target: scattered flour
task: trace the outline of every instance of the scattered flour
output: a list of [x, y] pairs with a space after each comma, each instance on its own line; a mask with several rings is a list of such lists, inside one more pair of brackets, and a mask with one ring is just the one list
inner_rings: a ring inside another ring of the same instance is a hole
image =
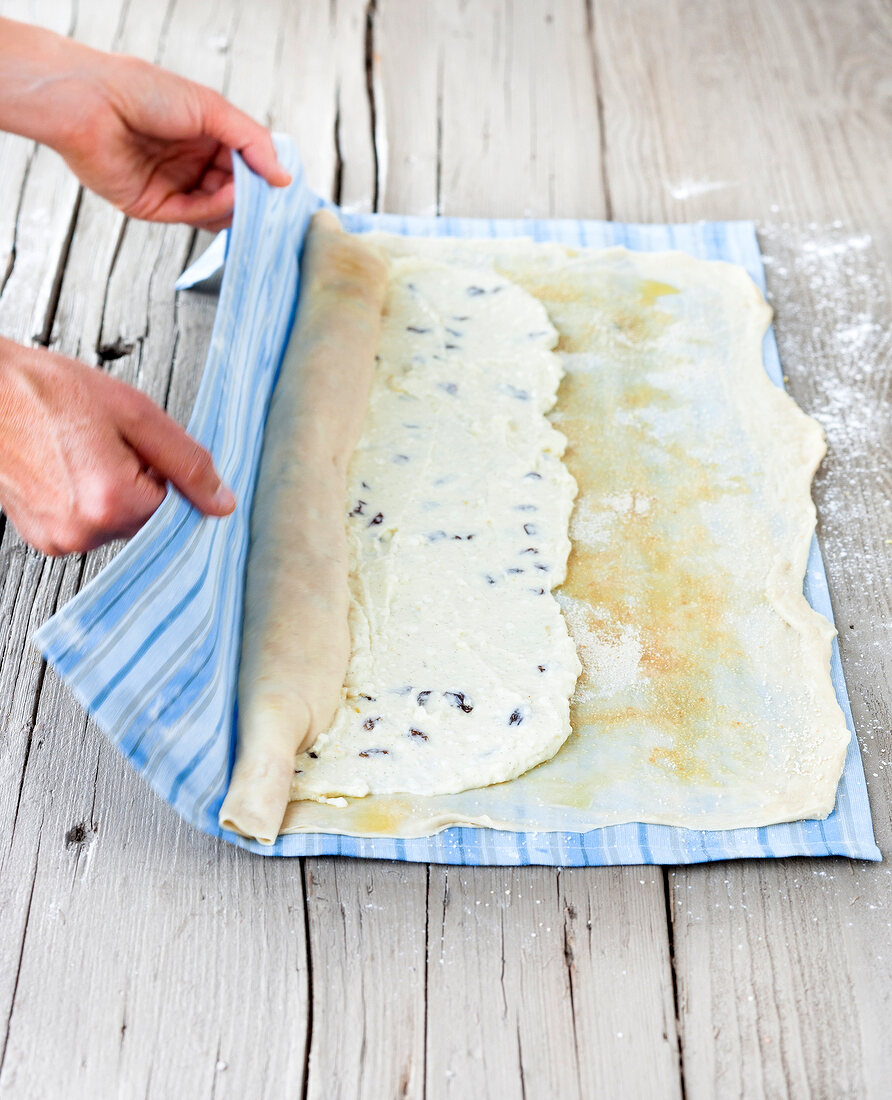
[[681, 201], [714, 191], [736, 186], [736, 183], [723, 181], [687, 180], [673, 184], [665, 181], [664, 185], [673, 199]]
[[[839, 221], [826, 225], [767, 224], [758, 227], [781, 359], [797, 402], [824, 426], [829, 450], [813, 488], [819, 515], [819, 533], [837, 609], [837, 622], [852, 697], [856, 704], [870, 678], [887, 677], [890, 634], [888, 580], [892, 567], [892, 494], [889, 490], [889, 448], [892, 435], [892, 327], [889, 322], [892, 278], [870, 233], [854, 232]], [[878, 698], [856, 708], [857, 727], [865, 757], [883, 756], [882, 716]]]

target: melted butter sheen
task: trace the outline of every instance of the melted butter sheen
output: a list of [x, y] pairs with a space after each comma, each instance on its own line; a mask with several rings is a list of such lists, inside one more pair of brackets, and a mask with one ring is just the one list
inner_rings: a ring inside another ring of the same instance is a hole
[[446, 794], [512, 779], [554, 754], [570, 734], [569, 706], [580, 665], [552, 589], [564, 580], [570, 545], [567, 528], [577, 486], [561, 459], [567, 441], [545, 416], [554, 403], [563, 370], [552, 349], [558, 337], [541, 303], [488, 266], [445, 264], [433, 259], [403, 258], [394, 260], [377, 365], [364, 432], [350, 467], [347, 511], [352, 564], [350, 621], [352, 652], [344, 702], [328, 731], [298, 760], [292, 798], [322, 800], [379, 793]]
[[[573, 543], [566, 579], [557, 594], [584, 665], [570, 709], [573, 730], [596, 729], [600, 737], [621, 737], [643, 727], [662, 742], [649, 750], [648, 764], [669, 772], [680, 782], [704, 783], [718, 768], [700, 755], [718, 731], [732, 727], [726, 753], [755, 751], [747, 739], [747, 723], [724, 706], [716, 687], [715, 668], [738, 670], [744, 656], [741, 641], [732, 627], [734, 579], [715, 567], [715, 540], [701, 521], [700, 508], [722, 497], [745, 491], [739, 479], [729, 478], [657, 426], [683, 410], [670, 378], [685, 367], [661, 344], [664, 330], [677, 322], [660, 300], [679, 294], [677, 287], [651, 279], [631, 279], [621, 288], [613, 284], [602, 296], [596, 283], [583, 294], [579, 279], [552, 271], [545, 277], [515, 273], [520, 283], [545, 304], [557, 328], [566, 372], [553, 418], [569, 441], [564, 461], [582, 489], [571, 526]], [[583, 777], [584, 799], [589, 800], [592, 777]]]

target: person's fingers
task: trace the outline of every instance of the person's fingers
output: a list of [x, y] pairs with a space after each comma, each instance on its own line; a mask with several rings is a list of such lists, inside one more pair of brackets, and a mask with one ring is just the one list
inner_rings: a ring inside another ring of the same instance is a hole
[[208, 222], [196, 223], [195, 228], [203, 230], [212, 233], [216, 233], [224, 229], [229, 228], [232, 224], [232, 216]]
[[291, 176], [279, 162], [271, 134], [268, 130], [212, 90], [202, 87], [202, 113], [205, 131], [231, 149], [239, 151], [248, 166], [273, 186], [285, 186], [291, 182]]
[[158, 508], [165, 496], [167, 486], [150, 477], [135, 451], [120, 437], [112, 435], [93, 442], [96, 450], [90, 455], [92, 468], [79, 477], [75, 503], [61, 520], [57, 518], [45, 536], [39, 529], [27, 540], [52, 555], [90, 551], [113, 539], [130, 537], [138, 531]]
[[226, 171], [231, 176], [233, 171], [232, 158], [232, 152], [230, 148], [222, 143], [218, 143], [217, 149], [210, 166]]
[[135, 525], [137, 530], [160, 505], [166, 494], [166, 482], [153, 475], [150, 470], [139, 468], [134, 475], [131, 497], [134, 513], [130, 526]]
[[123, 467], [130, 467], [123, 485], [117, 479], [94, 487], [92, 498], [85, 501], [89, 525], [83, 537], [83, 549], [93, 549], [112, 539], [130, 537], [136, 533], [159, 507], [166, 493], [166, 486], [149, 476], [140, 466], [138, 458], [131, 448], [122, 443], [122, 449], [126, 451], [119, 463], [116, 473], [120, 479]]
[[188, 435], [177, 423], [147, 398], [133, 390], [129, 415], [123, 416], [120, 429], [124, 438], [143, 460], [159, 475], [167, 479], [193, 504], [205, 514], [221, 516], [231, 513], [235, 507], [235, 499], [216, 471], [210, 453]]
[[204, 174], [195, 190], [207, 194], [214, 194], [224, 185], [232, 180], [232, 173], [218, 168], [210, 168]]
[[161, 476], [156, 470], [149, 466], [142, 471], [145, 475], [147, 477], [151, 479], [164, 490], [166, 491], [166, 479]]
[[210, 223], [231, 218], [234, 206], [234, 182], [230, 179], [210, 194], [200, 190], [169, 195], [159, 204], [152, 215], [152, 219], [161, 222], [175, 222], [204, 227], [206, 223]]

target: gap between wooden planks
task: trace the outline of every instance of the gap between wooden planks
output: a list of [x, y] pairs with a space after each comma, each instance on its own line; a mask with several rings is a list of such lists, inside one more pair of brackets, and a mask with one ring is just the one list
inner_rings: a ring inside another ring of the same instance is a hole
[[[890, 895], [881, 868], [852, 869], [842, 861], [716, 866], [671, 873], [631, 868], [587, 872], [447, 868], [307, 859], [303, 881], [293, 861], [260, 861], [194, 835], [136, 781], [25, 647], [24, 635], [109, 558], [48, 565], [6, 533], [0, 552], [7, 567], [2, 608], [10, 630], [0, 670], [5, 726], [0, 814], [15, 823], [2, 870], [2, 904], [18, 928], [16, 948], [0, 962], [0, 1002], [11, 1005], [0, 1090], [73, 1081], [85, 1093], [115, 1081], [160, 1094], [169, 1082], [235, 1095], [281, 1079], [312, 1095], [509, 1095], [679, 1092], [670, 950], [674, 945], [686, 1087], [691, 1096], [787, 1089], [791, 1094], [876, 1087], [888, 1065], [878, 1033], [889, 968], [874, 958]], [[761, 2], [693, 18], [683, 5], [596, 5], [382, 3], [265, 6], [246, 17], [243, 4], [180, 3], [154, 13], [95, 2], [77, 9], [74, 33], [98, 44], [145, 54], [224, 89], [240, 104], [298, 138], [316, 189], [336, 192], [344, 203], [404, 212], [613, 216], [631, 220], [783, 214], [772, 227], [778, 252], [808, 241], [808, 219], [864, 228], [874, 210], [881, 165], [864, 182], [850, 179], [840, 148], [882, 121], [852, 119], [850, 86], [870, 104], [868, 74], [882, 69], [883, 13], [867, 4], [818, 16]], [[15, 256], [0, 304], [0, 331], [26, 341], [34, 332], [69, 354], [129, 350], [107, 368], [142, 385], [186, 419], [210, 329], [213, 304], [191, 294], [175, 305], [170, 287], [190, 248], [188, 231], [127, 223], [77, 187], [52, 155], [20, 144], [21, 186], [10, 188], [3, 158], [3, 197], [16, 199]], [[785, 340], [784, 313], [823, 306], [802, 276], [776, 285], [782, 356], [804, 405], [833, 372], [832, 349]], [[828, 560], [837, 605], [866, 637], [843, 640], [848, 673], [881, 630], [866, 614], [883, 585], [864, 594], [835, 571]], [[824, 542], [880, 513], [876, 490], [866, 483], [846, 512], [824, 515]], [[859, 730], [875, 728], [888, 697], [888, 668], [866, 667]], [[78, 950], [71, 987], [41, 993], [38, 976], [50, 959], [55, 978]], [[815, 129], [810, 114], [816, 94], [820, 106], [841, 104], [837, 129]], [[853, 445], [841, 437], [839, 464], [826, 466], [821, 491], [831, 495]], [[878, 577], [876, 545], [865, 540], [859, 561]], [[55, 5], [35, 18], [69, 29]], [[879, 285], [884, 274], [872, 252], [862, 260]], [[232, 1003], [241, 1004], [240, 1029], [225, 1018]], [[888, 791], [873, 779], [872, 796], [888, 806]], [[867, 64], [849, 72], [846, 46]], [[673, 901], [673, 924], [665, 920], [664, 885]], [[48, 1027], [58, 1038], [50, 1052], [40, 1043]]]

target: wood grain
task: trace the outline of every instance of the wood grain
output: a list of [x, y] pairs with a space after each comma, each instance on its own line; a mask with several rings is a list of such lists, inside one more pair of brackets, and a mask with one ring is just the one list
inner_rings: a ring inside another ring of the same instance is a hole
[[[669, 948], [661, 873], [631, 877], [624, 868], [580, 871], [568, 876], [549, 868], [459, 870], [431, 867], [428, 903], [427, 1096], [589, 1096], [597, 1086], [607, 1095], [677, 1095], [679, 1084]], [[387, 158], [383, 201], [409, 211], [466, 215], [603, 215], [598, 114], [585, 8], [581, 5], [494, 3], [472, 9], [460, 2], [423, 6], [384, 0], [377, 7], [374, 41], [383, 106], [376, 100]], [[622, 932], [623, 986], [639, 989], [643, 998], [599, 1014], [600, 991], [612, 988], [617, 976], [617, 956], [597, 949], [598, 932], [582, 937], [571, 964], [564, 950], [576, 931], [574, 914], [592, 910], [604, 915], [611, 945]], [[568, 147], [567, 131], [545, 123], [559, 117], [579, 129], [581, 140]], [[408, 72], [418, 77], [418, 97], [407, 103], [402, 75]], [[632, 880], [638, 920], [624, 920]]]
[[[888, 950], [892, 881], [885, 867], [836, 860], [745, 863], [677, 869], [448, 868], [325, 859], [263, 861], [186, 828], [110, 748], [26, 642], [30, 632], [109, 560], [116, 548], [56, 563], [28, 550], [8, 527], [0, 543], [0, 889], [0, 1096], [679, 1096], [884, 1096], [892, 1064], [884, 1027], [892, 1007], [892, 959]], [[888, 108], [892, 13], [878, 0], [840, 4], [749, 0], [730, 6], [679, 0], [516, 1], [308, 0], [170, 0], [161, 6], [113, 0], [0, 0], [0, 12], [152, 59], [225, 91], [238, 105], [297, 139], [313, 186], [350, 207], [412, 213], [614, 217], [627, 220], [757, 217], [784, 366], [797, 401], [824, 420], [831, 451], [816, 484], [820, 528], [880, 844], [889, 853], [890, 561], [890, 233], [887, 193], [892, 154]], [[213, 296], [172, 292], [173, 281], [205, 239], [184, 228], [135, 224], [80, 188], [55, 154], [0, 134], [0, 334], [77, 356], [143, 388], [184, 423], [189, 416], [213, 321]]]
[[[2, 907], [21, 922], [19, 944], [3, 952], [3, 1000], [8, 1013], [0, 1091], [4, 1095], [154, 1095], [251, 1095], [262, 1081], [304, 1080], [309, 1007], [307, 949], [300, 865], [261, 861], [231, 849], [218, 858], [215, 844], [186, 827], [148, 790], [84, 717], [50, 671], [41, 681], [41, 666], [21, 635], [65, 599], [109, 560], [114, 547], [80, 559], [45, 564], [23, 548], [9, 528], [1, 551], [18, 564], [13, 658], [25, 654], [37, 671], [24, 678], [19, 667], [1, 666], [17, 725], [17, 753], [22, 792], [15, 802], [1, 881], [15, 885]], [[212, 324], [213, 304], [192, 295], [177, 308], [172, 283], [185, 265], [193, 237], [189, 229], [128, 222], [90, 195], [70, 216], [74, 225], [55, 308], [54, 348], [99, 363], [187, 418]], [[139, 4], [129, 7], [117, 41], [118, 48], [142, 54], [225, 90], [236, 6], [195, 2], [149, 12]], [[259, 1057], [272, 1011], [289, 1040]], [[62, 217], [49, 223], [48, 241], [30, 246], [52, 263]], [[16, 699], [24, 691], [33, 719]], [[47, 1029], [56, 1039], [47, 1053]]]
[[660, 869], [430, 868], [428, 935], [428, 1096], [489, 1098], [626, 1096], [679, 1097], [681, 1092], [672, 987]]
[[[885, 106], [892, 53], [892, 13], [880, 4], [807, 5], [758, 0], [731, 6], [648, 3], [633, 6], [612, 2], [594, 4], [595, 41], [607, 129], [607, 176], [615, 217], [631, 220], [757, 218], [783, 365], [796, 400], [825, 423], [830, 450], [815, 485], [820, 535], [828, 570], [846, 677], [863, 750], [878, 842], [889, 856], [891, 781], [886, 768], [892, 683], [889, 658], [889, 502], [892, 425], [888, 375], [892, 246], [885, 183], [892, 168], [892, 125]], [[698, 867], [671, 873], [669, 881], [687, 1095], [880, 1096], [892, 1069], [892, 1050], [880, 1033], [892, 996], [892, 957], [888, 951], [892, 881], [884, 865], [861, 866], [842, 860], [795, 860]]]
[[427, 868], [417, 864], [316, 859], [307, 861], [307, 909], [309, 916], [309, 940], [313, 971], [313, 1021], [307, 1097], [314, 1098], [345, 1097], [355, 1098], [414, 1097], [423, 1095], [427, 1014], [426, 945]]

